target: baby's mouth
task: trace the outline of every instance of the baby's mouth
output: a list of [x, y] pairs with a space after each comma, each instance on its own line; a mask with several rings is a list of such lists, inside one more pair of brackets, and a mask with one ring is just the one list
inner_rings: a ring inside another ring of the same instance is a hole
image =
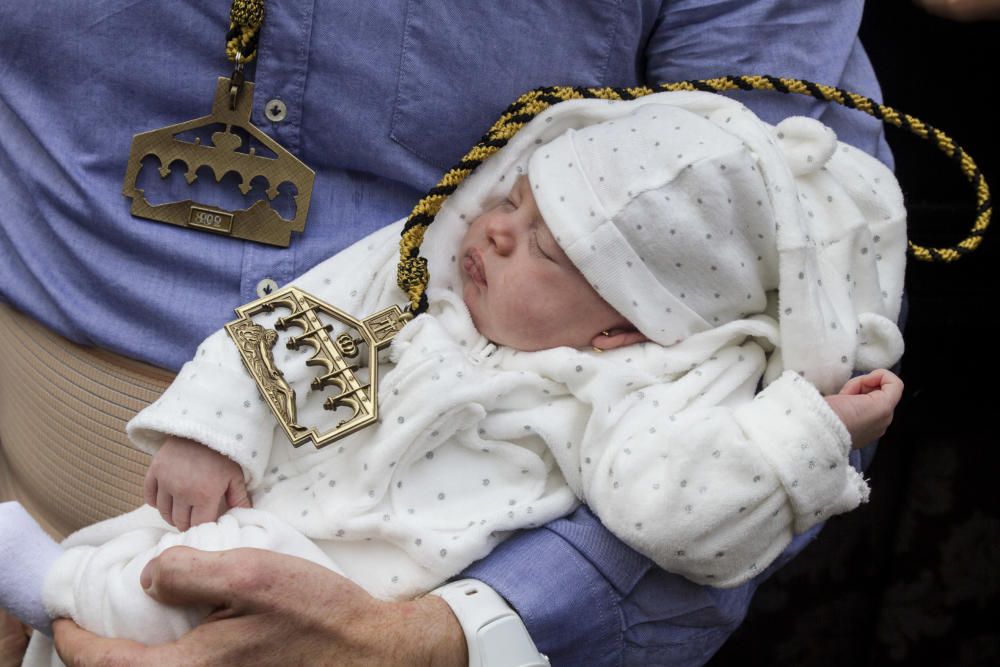
[[463, 268], [467, 275], [480, 287], [486, 287], [487, 283], [486, 276], [480, 252], [476, 249], [472, 248], [467, 253], [463, 260]]

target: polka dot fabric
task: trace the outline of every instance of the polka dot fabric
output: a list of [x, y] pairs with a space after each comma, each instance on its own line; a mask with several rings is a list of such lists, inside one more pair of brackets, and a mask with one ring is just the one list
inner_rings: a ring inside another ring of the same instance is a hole
[[[599, 354], [564, 347], [530, 353], [495, 346], [475, 330], [460, 295], [456, 249], [471, 219], [509, 190], [541, 147], [564, 133], [633, 114], [638, 103], [567, 102], [534, 120], [464, 182], [442, 208], [424, 243], [431, 269], [428, 312], [406, 326], [384, 356], [379, 423], [323, 449], [293, 448], [278, 430], [224, 332], [210, 336], [162, 397], [128, 424], [135, 444], [152, 454], [169, 434], [192, 436], [242, 465], [257, 512], [275, 520], [262, 535], [244, 513], [231, 513], [235, 526], [204, 524], [199, 544], [221, 544], [223, 533], [239, 537], [249, 525], [256, 545], [294, 542], [281, 537], [287, 529], [311, 540], [329, 562], [379, 598], [405, 598], [427, 591], [484, 555], [514, 530], [539, 526], [586, 501], [615, 535], [655, 563], [699, 583], [733, 587], [757, 575], [797, 533], [832, 515], [851, 510], [867, 498], [867, 484], [848, 463], [849, 435], [811, 383], [784, 368], [789, 348], [786, 309], [797, 310], [819, 286], [837, 278], [874, 309], [894, 296], [890, 272], [859, 273], [851, 258], [888, 257], [902, 237], [894, 209], [873, 205], [859, 216], [853, 200], [892, 185], [875, 166], [858, 175], [858, 157], [838, 149], [826, 164], [842, 190], [811, 180], [793, 192], [764, 175], [774, 215], [781, 297], [771, 288], [774, 268], [749, 269], [761, 287], [748, 290], [758, 312], [712, 326], [713, 306], [714, 294], [690, 288], [695, 307], [669, 289], [692, 333], [676, 345], [644, 343]], [[370, 313], [404, 300], [394, 281], [401, 220], [326, 261], [294, 282], [303, 289], [352, 313]], [[142, 512], [81, 530], [74, 541], [108, 572], [137, 571], [156, 545], [173, 543], [177, 533], [162, 525], [144, 525]], [[742, 174], [738, 188], [720, 181], [686, 193], [679, 210], [696, 210], [698, 196], [723, 212], [722, 196], [746, 203], [758, 186], [749, 175], [769, 162], [726, 139], [731, 150], [703, 154], [700, 162]], [[743, 107], [715, 96], [681, 93], [649, 96], [719, 124]], [[813, 210], [798, 194], [814, 201], [830, 195], [855, 226], [792, 226], [781, 211]], [[147, 597], [133, 581], [109, 577], [104, 588], [90, 592], [104, 610], [136, 610]], [[735, 247], [766, 252], [762, 239], [707, 215], [702, 227], [685, 230], [678, 247], [702, 247], [697, 231], [715, 236], [733, 230]], [[635, 253], [654, 263], [606, 212], [595, 211], [592, 238], [620, 245], [623, 271]], [[279, 344], [275, 349], [289, 384], [304, 398], [315, 369]], [[785, 227], [836, 248], [836, 253], [804, 255], [801, 264], [784, 266], [789, 250], [814, 248]], [[627, 199], [627, 216], [659, 203], [609, 187], [601, 196]], [[661, 166], [657, 177], [688, 187], [687, 166]], [[304, 422], [320, 423], [322, 397], [299, 403]], [[80, 558], [70, 553], [55, 581], [75, 581]], [[720, 286], [740, 275], [735, 267], [717, 265]], [[864, 326], [863, 338], [891, 337], [893, 329]], [[802, 280], [803, 297], [787, 298], [787, 281]], [[129, 619], [134, 628], [161, 622], [153, 615]], [[683, 275], [656, 265], [653, 281]], [[651, 289], [627, 295], [639, 305], [655, 292]], [[829, 299], [830, 313], [856, 304]], [[671, 252], [670, 244], [658, 240], [657, 252]], [[878, 289], [860, 286], [875, 275]], [[63, 598], [64, 609], [79, 600]]]
[[634, 114], [568, 132], [538, 149], [529, 164], [529, 175], [543, 216], [570, 257], [603, 296], [650, 338], [662, 344], [674, 344], [695, 333], [764, 310], [766, 291], [777, 286], [777, 260], [772, 205], [754, 155], [742, 141], [705, 118], [683, 109], [662, 105], [636, 107]]
[[[737, 103], [717, 95], [664, 93], [609, 107], [592, 102], [587, 125], [570, 129], [538, 146], [528, 161], [528, 175], [541, 212], [562, 247], [599, 293], [649, 338], [664, 345], [676, 344], [693, 334], [765, 311], [768, 291], [779, 294], [783, 361], [825, 391], [836, 391], [860, 361], [877, 366], [891, 365], [902, 352], [902, 338], [891, 330], [899, 309], [905, 253], [905, 214], [898, 185], [889, 170], [865, 154], [838, 144], [831, 129], [809, 118], [793, 117], [772, 128]], [[864, 336], [866, 321], [880, 335]]]

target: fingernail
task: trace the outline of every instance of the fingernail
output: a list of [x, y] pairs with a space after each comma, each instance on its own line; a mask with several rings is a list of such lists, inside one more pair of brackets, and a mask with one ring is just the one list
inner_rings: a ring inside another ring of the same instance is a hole
[[152, 582], [152, 576], [151, 569], [152, 561], [149, 561], [144, 567], [140, 575], [140, 583], [143, 589], [148, 591], [151, 586]]

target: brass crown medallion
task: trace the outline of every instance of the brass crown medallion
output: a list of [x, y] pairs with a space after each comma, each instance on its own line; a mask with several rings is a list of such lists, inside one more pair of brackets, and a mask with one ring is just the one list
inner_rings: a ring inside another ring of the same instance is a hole
[[[253, 83], [219, 77], [211, 114], [193, 120], [134, 135], [122, 193], [132, 200], [131, 210], [132, 216], [287, 248], [292, 232], [301, 232], [305, 226], [315, 174], [302, 162], [250, 122], [253, 98]], [[244, 210], [228, 210], [189, 199], [153, 205], [136, 184], [143, 160], [150, 156], [158, 157], [160, 178], [165, 178], [171, 173], [171, 165], [178, 161], [187, 166], [186, 179], [189, 186], [194, 182], [201, 167], [209, 166], [218, 183], [231, 171], [243, 178], [238, 188], [244, 196], [250, 191], [252, 179], [263, 177], [268, 182], [267, 201], [259, 200]], [[287, 221], [268, 204], [279, 194], [278, 187], [289, 182], [295, 189], [295, 216]], [[177, 138], [183, 133], [213, 126], [222, 124], [226, 130], [211, 134], [212, 146]], [[241, 152], [244, 140], [233, 128], [239, 129], [261, 144], [276, 157], [257, 154], [254, 148]]]
[[[292, 444], [297, 447], [311, 439], [318, 449], [377, 421], [378, 351], [388, 345], [394, 336], [411, 317], [395, 305], [361, 320], [295, 287], [287, 287], [235, 310], [240, 317], [224, 326], [226, 331], [236, 344], [243, 362]], [[322, 372], [311, 381], [310, 391], [322, 391], [330, 385], [338, 391], [323, 402], [323, 408], [334, 411], [346, 407], [350, 415], [325, 432], [300, 424], [295, 393], [274, 361], [273, 349], [279, 337], [278, 331], [286, 331], [292, 326], [303, 332], [287, 338], [286, 347], [296, 350], [305, 344], [316, 351], [306, 362], [306, 366], [321, 366]], [[254, 321], [253, 316], [285, 308], [289, 313], [278, 318], [274, 329], [268, 329]], [[334, 325], [325, 320], [332, 320], [346, 326], [346, 330], [334, 334]], [[367, 382], [361, 377], [367, 372]]]

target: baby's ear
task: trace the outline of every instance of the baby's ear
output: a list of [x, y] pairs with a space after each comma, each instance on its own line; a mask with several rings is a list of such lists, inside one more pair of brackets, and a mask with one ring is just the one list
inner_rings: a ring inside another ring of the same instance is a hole
[[649, 340], [645, 335], [638, 331], [634, 330], [618, 331], [620, 330], [613, 330], [607, 334], [603, 332], [596, 335], [591, 342], [592, 346], [602, 351], [607, 351], [630, 345], [637, 343], [646, 342]]

